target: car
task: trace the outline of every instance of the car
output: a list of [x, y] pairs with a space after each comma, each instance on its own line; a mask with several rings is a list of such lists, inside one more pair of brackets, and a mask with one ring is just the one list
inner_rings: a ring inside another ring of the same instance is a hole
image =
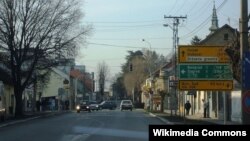
[[2, 99], [1, 92], [0, 94], [0, 121], [4, 121], [6, 117], [6, 110], [3, 104]]
[[94, 101], [90, 101], [89, 104], [89, 106], [90, 110], [94, 111], [94, 110], [98, 111], [99, 110], [99, 106], [98, 102]]
[[122, 100], [120, 105], [120, 109], [121, 111], [124, 110], [128, 110], [132, 111], [133, 107], [132, 101], [130, 100]]
[[99, 104], [100, 109], [109, 109], [112, 110], [117, 108], [115, 107], [117, 107], [115, 102], [111, 101], [104, 101]]
[[77, 113], [80, 113], [80, 111], [86, 111], [91, 112], [91, 110], [89, 106], [89, 101], [84, 101], [82, 102], [76, 106]]

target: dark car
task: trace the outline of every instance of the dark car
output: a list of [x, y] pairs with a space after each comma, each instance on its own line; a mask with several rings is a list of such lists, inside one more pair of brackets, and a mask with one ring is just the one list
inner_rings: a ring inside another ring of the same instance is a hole
[[88, 101], [84, 101], [82, 102], [76, 106], [76, 109], [78, 113], [81, 111], [86, 111], [91, 112], [91, 110], [89, 106], [89, 102]]
[[89, 104], [89, 106], [90, 110], [94, 111], [94, 110], [98, 111], [99, 110], [99, 106], [98, 102], [94, 101], [90, 101]]
[[109, 109], [112, 110], [117, 108], [115, 107], [117, 107], [115, 102], [111, 101], [103, 101], [103, 102], [99, 104], [99, 108], [102, 109]]

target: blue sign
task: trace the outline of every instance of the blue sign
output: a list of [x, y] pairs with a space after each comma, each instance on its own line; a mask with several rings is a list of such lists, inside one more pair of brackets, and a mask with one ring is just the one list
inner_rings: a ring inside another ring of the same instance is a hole
[[243, 88], [246, 89], [250, 89], [250, 52], [248, 51], [244, 53], [243, 62], [243, 73], [242, 71], [243, 75], [243, 79], [242, 77], [243, 84]]
[[249, 114], [250, 114], [250, 91], [245, 91], [247, 92], [244, 92], [242, 100], [242, 105], [243, 103], [242, 107], [243, 105], [243, 111]]

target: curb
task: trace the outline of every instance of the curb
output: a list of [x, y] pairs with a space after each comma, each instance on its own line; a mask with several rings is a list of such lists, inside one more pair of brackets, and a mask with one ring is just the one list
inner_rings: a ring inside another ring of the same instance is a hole
[[68, 113], [72, 111], [68, 111], [66, 112], [62, 112], [54, 113], [50, 113], [42, 115], [40, 115], [24, 119], [10, 121], [6, 123], [0, 124], [0, 128], [12, 125], [19, 123], [21, 123], [36, 119], [44, 117], [48, 117], [57, 115], [62, 114]]
[[43, 116], [38, 116], [34, 117], [21, 120], [12, 121], [7, 123], [2, 123], [4, 124], [0, 125], [0, 129], [2, 127], [10, 126], [8, 125], [13, 125], [19, 123], [21, 123], [32, 120], [42, 117]]
[[150, 116], [158, 118], [160, 120], [166, 124], [170, 125], [174, 125], [174, 123], [169, 121], [168, 120], [158, 116], [152, 113], [149, 113]]

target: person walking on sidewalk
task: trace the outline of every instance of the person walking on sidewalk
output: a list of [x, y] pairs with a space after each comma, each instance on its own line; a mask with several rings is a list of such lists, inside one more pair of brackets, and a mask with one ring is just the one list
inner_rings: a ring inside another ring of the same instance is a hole
[[186, 111], [186, 115], [189, 115], [189, 110], [190, 112], [191, 105], [189, 101], [187, 101], [184, 106], [185, 106]]
[[209, 105], [207, 101], [206, 103], [204, 99], [202, 99], [204, 111], [204, 116], [202, 117], [207, 118], [208, 116], [208, 109]]

